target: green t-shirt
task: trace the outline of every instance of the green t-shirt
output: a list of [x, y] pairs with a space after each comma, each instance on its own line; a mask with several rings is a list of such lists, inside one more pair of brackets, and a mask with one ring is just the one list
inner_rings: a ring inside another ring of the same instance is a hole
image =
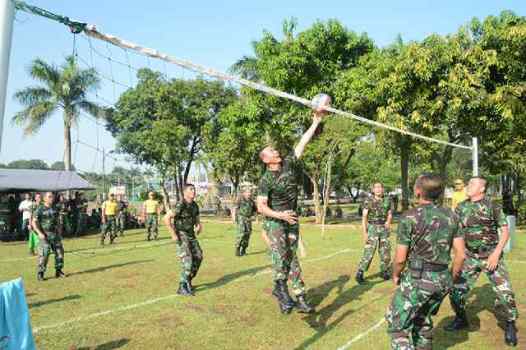
[[498, 229], [503, 226], [507, 225], [506, 217], [502, 210], [502, 208], [487, 198], [477, 202], [473, 202], [469, 200], [464, 201], [457, 206], [456, 212], [460, 219], [461, 225], [461, 229], [465, 237], [467, 248], [475, 250], [482, 248], [492, 249], [497, 245], [499, 240]]
[[298, 194], [298, 184], [299, 162], [295, 155], [290, 155], [283, 160], [281, 169], [278, 171], [274, 171], [266, 170], [260, 181], [258, 189], [258, 196], [263, 197], [268, 199], [268, 207], [276, 211], [297, 210]]
[[409, 255], [408, 260], [421, 259], [430, 263], [448, 265], [451, 259], [450, 252], [454, 238], [463, 237], [458, 218], [456, 214], [449, 209], [441, 207], [435, 204], [428, 204], [419, 206], [404, 213], [400, 219], [397, 234], [397, 244], [409, 246]]
[[377, 222], [381, 221], [386, 222], [388, 214], [392, 207], [391, 200], [385, 196], [380, 199], [376, 199], [373, 195], [373, 197], [366, 200], [364, 204], [363, 208], [368, 210], [367, 218], [369, 222]]

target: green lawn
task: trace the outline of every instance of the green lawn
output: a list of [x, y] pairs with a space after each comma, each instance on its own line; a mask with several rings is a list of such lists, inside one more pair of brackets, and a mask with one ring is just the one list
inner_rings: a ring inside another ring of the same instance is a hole
[[[304, 224], [302, 228], [307, 254], [302, 263], [310, 300], [317, 306], [317, 313], [309, 316], [299, 314], [281, 315], [271, 292], [272, 285], [268, 257], [259, 235], [260, 227], [256, 225], [248, 256], [240, 258], [234, 257], [234, 225], [205, 221], [205, 229], [200, 238], [205, 257], [200, 273], [194, 282], [198, 292], [195, 297], [180, 297], [175, 294], [178, 285], [179, 265], [174, 246], [163, 228], [159, 242], [145, 242], [142, 231], [130, 231], [113, 246], [98, 247], [98, 235], [65, 240], [67, 279], [53, 279], [53, 257], [45, 282], [36, 282], [36, 258], [28, 257], [25, 244], [1, 244], [0, 249], [0, 282], [21, 276], [24, 280], [34, 332], [39, 349], [253, 349], [387, 349], [389, 345], [384, 323], [380, 323], [390, 300], [394, 288], [391, 282], [384, 282], [378, 275], [378, 262], [376, 257], [367, 277], [367, 284], [358, 286], [353, 278], [361, 253], [361, 239], [354, 225], [328, 227], [322, 240], [319, 226]], [[452, 311], [446, 300], [435, 320], [435, 349], [503, 349], [503, 333], [498, 326], [492, 311], [493, 295], [486, 278], [482, 277], [471, 295], [469, 307], [471, 330], [452, 335], [441, 330], [442, 326], [452, 319]], [[506, 257], [521, 312], [525, 314], [526, 278], [526, 241], [522, 231], [513, 252]], [[521, 318], [518, 323], [520, 341], [518, 349], [526, 349], [526, 322]]]

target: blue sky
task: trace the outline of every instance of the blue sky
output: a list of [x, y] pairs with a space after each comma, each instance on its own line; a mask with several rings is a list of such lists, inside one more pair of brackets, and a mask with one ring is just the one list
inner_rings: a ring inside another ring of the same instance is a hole
[[[82, 1], [60, 0], [26, 0], [31, 4], [95, 25], [101, 30], [182, 58], [214, 68], [224, 70], [243, 55], [251, 54], [251, 41], [259, 39], [265, 29], [279, 36], [284, 18], [297, 17], [300, 30], [309, 26], [315, 21], [336, 18], [349, 28], [357, 32], [367, 32], [379, 46], [388, 45], [400, 33], [405, 40], [420, 40], [432, 33], [446, 34], [454, 31], [474, 17], [482, 18], [488, 15], [495, 15], [507, 8], [521, 15], [526, 15], [526, 1], [522, 0], [409, 1], [377, 0], [362, 1], [340, 0], [311, 1], [305, 0], [200, 1], [154, 0], [98, 0]], [[20, 128], [10, 124], [10, 117], [21, 108], [11, 97], [16, 90], [32, 84], [27, 74], [27, 65], [37, 56], [51, 62], [60, 63], [64, 57], [72, 52], [73, 44], [72, 36], [61, 24], [23, 13], [18, 13], [14, 28], [7, 102], [0, 162], [5, 163], [13, 160], [38, 158], [50, 162], [62, 159], [63, 151], [61, 115], [56, 115], [36, 136], [24, 137]], [[100, 171], [102, 164], [101, 155], [89, 148], [76, 143], [77, 139], [101, 148], [112, 149], [115, 143], [111, 136], [92, 121], [84, 119], [73, 132], [73, 160], [78, 168], [86, 171]], [[88, 64], [92, 64], [104, 75], [127, 85], [134, 85], [133, 72], [96, 55], [91, 59], [88, 43], [83, 37], [77, 37], [77, 49], [80, 57]], [[136, 67], [147, 66], [161, 71], [172, 77], [182, 78], [191, 76], [188, 72], [131, 54], [127, 55], [121, 50], [101, 43], [93, 43], [98, 52]], [[103, 79], [98, 95], [105, 101], [114, 102], [125, 88]], [[114, 165], [129, 166], [127, 162], [108, 159], [107, 167], [111, 169]]]

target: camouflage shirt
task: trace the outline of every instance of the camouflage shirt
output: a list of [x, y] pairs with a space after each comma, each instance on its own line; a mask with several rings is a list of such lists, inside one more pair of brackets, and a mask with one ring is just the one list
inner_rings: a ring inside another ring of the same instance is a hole
[[398, 226], [397, 239], [398, 244], [410, 247], [408, 260], [421, 259], [426, 262], [438, 264], [448, 265], [451, 259], [450, 252], [454, 238], [463, 237], [458, 218], [456, 214], [449, 209], [440, 207], [435, 204], [428, 204], [419, 206], [404, 213], [401, 218]]
[[281, 169], [278, 171], [274, 171], [266, 170], [260, 181], [258, 191], [258, 196], [267, 198], [269, 208], [276, 211], [297, 210], [298, 192], [298, 182], [299, 162], [293, 153], [283, 160]]
[[119, 213], [125, 213], [127, 211], [128, 205], [127, 203], [121, 200], [118, 200], [118, 209]]
[[195, 202], [189, 203], [183, 200], [181, 202], [177, 203], [173, 211], [174, 220], [174, 224], [175, 228], [178, 233], [183, 232], [189, 235], [194, 236], [194, 226], [198, 223], [199, 213], [199, 207]]
[[55, 205], [48, 207], [45, 205], [41, 205], [36, 208], [34, 215], [34, 218], [44, 232], [45, 233], [58, 233], [59, 217], [59, 211]]
[[247, 199], [243, 197], [237, 201], [237, 215], [242, 216], [248, 218], [252, 217], [256, 212], [257, 210], [255, 202], [251, 198]]
[[368, 210], [367, 218], [369, 222], [386, 222], [387, 220], [388, 214], [391, 209], [391, 201], [388, 197], [384, 197], [378, 200], [373, 196], [372, 198], [366, 199], [363, 208]]
[[492, 249], [497, 245], [499, 240], [498, 229], [503, 226], [507, 226], [507, 220], [500, 206], [485, 198], [480, 201], [474, 202], [468, 200], [461, 203], [457, 206], [456, 211], [460, 219], [462, 230], [466, 240], [466, 246], [468, 249], [475, 250], [482, 248]]

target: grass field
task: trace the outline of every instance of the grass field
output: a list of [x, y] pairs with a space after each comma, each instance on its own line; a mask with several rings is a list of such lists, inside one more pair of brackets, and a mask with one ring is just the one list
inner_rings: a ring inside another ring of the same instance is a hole
[[[336, 225], [328, 228], [322, 240], [319, 226], [304, 223], [302, 231], [308, 255], [301, 260], [309, 298], [317, 308], [317, 314], [307, 316], [299, 314], [281, 315], [271, 292], [272, 285], [268, 256], [259, 235], [260, 227], [256, 225], [248, 256], [239, 258], [233, 256], [234, 225], [205, 220], [205, 228], [200, 238], [205, 257], [201, 270], [193, 284], [198, 288], [196, 297], [181, 297], [175, 294], [178, 285], [179, 267], [174, 244], [170, 241], [166, 230], [161, 229], [161, 238], [154, 242], [145, 242], [143, 231], [130, 231], [113, 246], [98, 247], [98, 235], [65, 240], [67, 279], [54, 279], [52, 256], [46, 282], [36, 282], [36, 258], [28, 257], [25, 244], [1, 244], [0, 249], [0, 281], [23, 277], [38, 349], [149, 349], [389, 349], [383, 318], [394, 288], [391, 282], [384, 282], [378, 274], [378, 258], [374, 260], [365, 285], [357, 285], [353, 278], [361, 253], [361, 240], [356, 225]], [[484, 275], [470, 296], [468, 310], [471, 326], [469, 331], [453, 334], [445, 333], [441, 328], [453, 318], [449, 302], [445, 301], [435, 320], [435, 349], [504, 349], [503, 332], [497, 325], [493, 311], [493, 293]], [[526, 245], [525, 232], [520, 230], [515, 250], [506, 256], [521, 314], [525, 315], [526, 277]], [[526, 321], [522, 318], [518, 322], [520, 341], [517, 349], [526, 349]]]

